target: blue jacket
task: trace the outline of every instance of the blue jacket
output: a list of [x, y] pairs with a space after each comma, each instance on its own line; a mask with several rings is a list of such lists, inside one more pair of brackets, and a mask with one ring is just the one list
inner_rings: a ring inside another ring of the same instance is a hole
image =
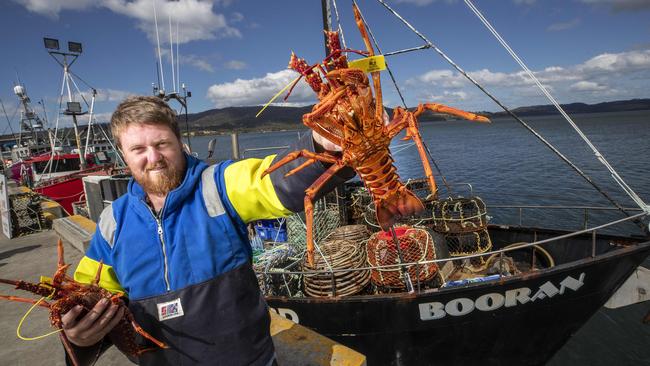
[[[261, 173], [287, 153], [297, 149], [314, 150], [310, 133], [296, 145], [277, 157], [271, 156], [264, 159], [247, 159], [233, 163], [229, 161], [210, 166], [190, 156], [186, 156], [187, 166], [185, 177], [181, 185], [169, 193], [159, 216], [155, 215], [146, 203], [143, 188], [135, 180], [130, 181], [127, 194], [119, 198], [103, 211], [89, 249], [75, 272], [75, 279], [81, 282], [91, 282], [103, 261], [100, 285], [112, 291], [123, 291], [128, 297], [130, 309], [138, 323], [148, 332], [169, 345], [170, 349], [143, 353], [137, 360], [139, 364], [154, 365], [220, 364], [229, 365], [267, 364], [273, 359], [274, 349], [270, 336], [268, 311], [251, 266], [251, 248], [247, 236], [246, 223], [254, 220], [281, 216], [303, 209], [304, 191], [326, 169], [319, 162], [286, 179], [283, 174], [303, 162], [295, 161], [261, 179]], [[323, 192], [343, 182], [344, 178], [335, 176]]]

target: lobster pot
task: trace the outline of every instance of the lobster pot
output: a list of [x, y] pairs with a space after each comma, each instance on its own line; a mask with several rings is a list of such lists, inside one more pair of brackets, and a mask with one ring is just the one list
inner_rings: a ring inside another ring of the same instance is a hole
[[365, 225], [347, 225], [334, 229], [327, 238], [329, 240], [349, 240], [355, 242], [359, 242], [367, 240], [369, 238], [370, 234], [368, 230]]
[[445, 237], [450, 256], [461, 256], [484, 253], [492, 249], [492, 244], [487, 229], [483, 229], [477, 231], [471, 232], [446, 234]]
[[449, 198], [442, 200], [435, 201], [433, 204], [433, 230], [442, 233], [460, 233], [473, 232], [487, 228], [487, 215], [485, 203], [479, 197], [475, 196], [467, 198]]
[[[313, 236], [316, 243], [320, 242], [332, 232], [336, 228], [340, 226], [340, 217], [337, 205], [330, 204], [326, 205], [323, 201], [317, 201], [314, 205], [314, 211]], [[303, 248], [306, 248], [306, 232], [305, 219], [302, 214], [294, 214], [287, 217], [287, 241], [293, 245]]]
[[[399, 218], [396, 222], [397, 225], [412, 226], [427, 226], [432, 220], [431, 214], [431, 210], [425, 209], [420, 214], [407, 217], [403, 217]], [[364, 214], [364, 219], [365, 223], [371, 231], [381, 230], [381, 228], [377, 221], [375, 203], [371, 201], [371, 203], [367, 205]], [[427, 203], [427, 201], [422, 201], [426, 208], [431, 203]]]
[[[368, 262], [372, 267], [371, 274], [372, 282], [379, 287], [396, 288], [405, 288], [405, 283], [399, 265], [400, 261], [394, 240], [390, 232], [381, 232], [373, 234], [366, 245]], [[425, 229], [406, 227], [395, 228], [403, 258], [401, 263], [411, 263], [434, 260], [436, 256], [433, 238]], [[418, 264], [414, 264], [406, 266], [412, 282], [426, 282], [432, 279], [439, 269], [435, 263]]]
[[10, 199], [11, 215], [13, 236], [17, 236], [29, 234], [46, 228], [47, 226], [43, 214], [41, 206], [41, 197], [37, 194], [28, 192], [26, 193], [11, 194]]
[[348, 240], [334, 240], [323, 243], [314, 253], [314, 266], [310, 266], [306, 258], [303, 267], [303, 271], [324, 271], [320, 273], [303, 273], [304, 292], [308, 295], [315, 297], [347, 296], [356, 294], [362, 291], [370, 282], [370, 271], [357, 269], [364, 266], [366, 261], [366, 254], [359, 242]]
[[253, 258], [253, 268], [257, 276], [259, 285], [262, 292], [265, 296], [283, 296], [292, 297], [300, 293], [301, 276], [291, 272], [299, 271], [299, 264], [301, 260], [299, 254], [300, 248], [296, 248], [288, 243], [280, 243], [270, 248], [268, 248]]

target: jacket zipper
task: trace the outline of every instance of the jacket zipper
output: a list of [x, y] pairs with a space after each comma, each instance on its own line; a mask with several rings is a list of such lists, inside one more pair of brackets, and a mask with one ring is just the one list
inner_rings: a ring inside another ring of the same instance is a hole
[[170, 291], [170, 286], [168, 268], [167, 258], [165, 245], [164, 240], [163, 230], [161, 222], [159, 219], [156, 219], [158, 227], [158, 234], [161, 242], [163, 258], [164, 260], [164, 278], [166, 285], [167, 292], [168, 291]]
[[[157, 224], [157, 231], [161, 244], [164, 266], [164, 279], [167, 291], [171, 290], [169, 279], [169, 273], [167, 259], [165, 244], [164, 239], [164, 234], [161, 221], [154, 213], [150, 206], [145, 202], [143, 202], [150, 212], [155, 220]], [[164, 207], [160, 214], [162, 218], [162, 211], [164, 211]]]

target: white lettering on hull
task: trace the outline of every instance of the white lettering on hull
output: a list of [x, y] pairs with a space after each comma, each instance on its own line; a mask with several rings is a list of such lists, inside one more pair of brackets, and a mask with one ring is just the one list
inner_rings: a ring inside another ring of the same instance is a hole
[[437, 302], [418, 303], [420, 319], [424, 321], [441, 319], [447, 315], [456, 316], [463, 316], [468, 314], [477, 309], [484, 312], [496, 310], [504, 306], [508, 308], [564, 294], [568, 288], [573, 291], [577, 291], [584, 285], [585, 273], [581, 273], [578, 279], [568, 276], [560, 282], [559, 288], [549, 281], [541, 285], [534, 295], [531, 296], [532, 290], [526, 287], [509, 290], [503, 294], [497, 293], [490, 293], [482, 295], [475, 300], [467, 298], [459, 298], [451, 300], [445, 304]]

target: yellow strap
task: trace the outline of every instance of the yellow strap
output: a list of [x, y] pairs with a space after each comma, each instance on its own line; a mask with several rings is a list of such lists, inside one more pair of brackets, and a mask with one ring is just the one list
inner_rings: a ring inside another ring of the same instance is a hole
[[[17, 337], [22, 340], [27, 341], [31, 341], [40, 339], [62, 331], [62, 329], [59, 329], [46, 334], [34, 337], [25, 337], [21, 335], [20, 330], [25, 320], [35, 307], [39, 305], [46, 297], [41, 297], [38, 301], [31, 306], [21, 319], [17, 327], [16, 332]], [[51, 297], [54, 292], [54, 288], [50, 296]]]

